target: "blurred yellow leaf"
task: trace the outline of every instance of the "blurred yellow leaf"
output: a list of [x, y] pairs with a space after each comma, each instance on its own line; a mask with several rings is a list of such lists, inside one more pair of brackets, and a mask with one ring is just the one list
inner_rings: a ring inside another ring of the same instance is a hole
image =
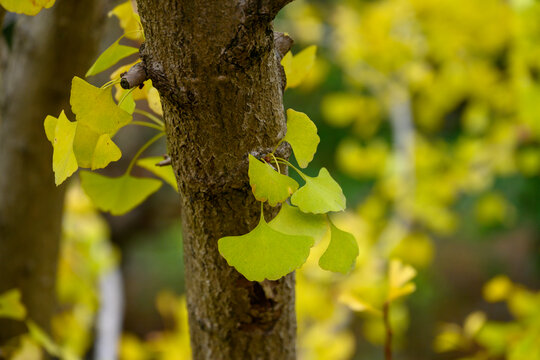
[[313, 45], [306, 48], [297, 54], [293, 56], [292, 52], [289, 51], [283, 58], [281, 63], [285, 71], [287, 83], [286, 88], [294, 88], [301, 84], [304, 79], [308, 76], [313, 66], [314, 65], [317, 47]]
[[405, 296], [415, 291], [416, 287], [414, 283], [410, 282], [416, 275], [416, 271], [413, 267], [409, 265], [404, 265], [400, 260], [394, 259], [390, 261], [389, 270], [389, 289], [387, 299], [390, 302], [396, 300], [397, 298]]
[[513, 288], [513, 285], [508, 276], [504, 275], [499, 275], [490, 280], [483, 288], [483, 295], [486, 301], [491, 302], [495, 302], [502, 301], [508, 298]]
[[21, 302], [21, 293], [19, 289], [12, 289], [0, 295], [0, 318], [9, 318], [17, 320], [23, 320], [26, 316], [26, 309]]
[[0, 5], [4, 7], [8, 11], [17, 13], [21, 13], [27, 15], [37, 15], [41, 10], [45, 8], [49, 8], [53, 6], [56, 0], [0, 0]]

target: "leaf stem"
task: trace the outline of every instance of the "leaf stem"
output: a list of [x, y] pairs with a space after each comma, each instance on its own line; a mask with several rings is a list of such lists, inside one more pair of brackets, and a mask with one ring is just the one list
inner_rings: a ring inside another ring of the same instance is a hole
[[389, 312], [390, 308], [390, 303], [389, 301], [385, 301], [383, 305], [383, 318], [385, 330], [386, 332], [384, 349], [385, 353], [385, 360], [392, 360], [392, 336], [393, 334], [390, 322], [390, 316]]
[[272, 156], [272, 157], [277, 167], [278, 173], [280, 173], [281, 175], [281, 173], [278, 161], [276, 157], [273, 152], [269, 154]]
[[273, 150], [271, 154], [273, 155], [276, 151], [279, 146], [284, 140], [284, 138], [280, 140], [277, 144]]
[[165, 131], [164, 130], [163, 128], [153, 123], [151, 123], [143, 121], [133, 121], [128, 124], [129, 125], [135, 125], [142, 126], [158, 130], [161, 132]]
[[128, 96], [137, 88], [135, 87], [131, 89], [130, 89], [124, 93], [122, 97], [118, 103], [118, 105], [119, 107], [122, 103], [127, 97]]
[[298, 169], [294, 166], [288, 161], [282, 158], [278, 157], [276, 159], [280, 162], [292, 168], [301, 176], [304, 181], [306, 180], [306, 175], [304, 174]]
[[147, 117], [147, 118], [151, 120], [162, 127], [163, 129], [165, 126], [165, 125], [163, 121], [161, 120], [156, 116], [146, 111], [138, 109], [135, 109], [134, 112]]
[[129, 175], [136, 161], [143, 152], [150, 146], [160, 138], [164, 136], [165, 134], [164, 132], [160, 132], [162, 133], [156, 135], [145, 143], [137, 152], [131, 161], [125, 173]]
[[106, 83], [101, 86], [101, 89], [105, 89], [109, 87], [117, 84], [120, 83], [121, 79], [119, 78], [120, 79], [116, 79], [110, 80], [110, 81]]

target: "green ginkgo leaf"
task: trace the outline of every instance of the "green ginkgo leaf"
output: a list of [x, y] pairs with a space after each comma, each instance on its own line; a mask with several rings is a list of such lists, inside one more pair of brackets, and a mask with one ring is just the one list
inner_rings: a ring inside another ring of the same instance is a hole
[[330, 220], [331, 239], [328, 247], [319, 260], [319, 266], [323, 269], [335, 272], [339, 272], [345, 274], [349, 272], [353, 267], [359, 252], [358, 245], [353, 235], [337, 228]]
[[151, 172], [162, 179], [174, 188], [178, 193], [178, 188], [176, 178], [173, 170], [171, 166], [157, 166], [155, 165], [164, 159], [158, 156], [156, 157], [148, 157], [137, 161], [137, 165]]
[[270, 227], [280, 232], [291, 235], [300, 235], [309, 236], [313, 238], [315, 242], [321, 240], [328, 230], [328, 227], [325, 215], [320, 215], [305, 213], [287, 203], [283, 203], [281, 210], [273, 220], [269, 222]]
[[260, 161], [251, 155], [249, 155], [249, 169], [248, 173], [253, 193], [256, 199], [263, 202], [267, 201], [271, 206], [275, 206], [279, 203], [283, 202], [298, 189], [299, 185], [295, 180], [285, 175], [279, 173], [275, 170], [268, 163]]
[[117, 178], [112, 178], [83, 170], [80, 174], [82, 187], [97, 208], [103, 211], [107, 211], [114, 215], [120, 215], [126, 213], [144, 201], [149, 196], [158, 190], [163, 185], [161, 181], [154, 179], [133, 177], [127, 174]]
[[73, 142], [77, 126], [77, 124], [68, 120], [63, 110], [57, 120], [53, 141], [53, 169], [55, 176], [55, 183], [57, 186], [61, 184], [78, 169], [78, 164], [73, 149]]
[[20, 13], [33, 16], [37, 14], [44, 8], [49, 8], [53, 6], [56, 0], [0, 0], [0, 5], [10, 12]]
[[305, 168], [310, 163], [313, 158], [320, 140], [319, 136], [317, 134], [317, 128], [307, 115], [301, 112], [298, 112], [292, 109], [287, 109], [287, 133], [283, 140], [288, 142], [291, 146], [294, 152], [295, 157], [300, 167]]
[[132, 117], [129, 113], [119, 107], [113, 100], [110, 87], [103, 89], [95, 87], [78, 77], [74, 77], [72, 81], [72, 85], [70, 102], [73, 111], [79, 124], [84, 125], [96, 132], [100, 134], [108, 134], [112, 137], [119, 129], [126, 125], [131, 121]]
[[122, 101], [118, 106], [129, 114], [132, 115], [135, 109], [136, 105], [133, 95], [133, 93], [129, 92], [122, 100]]
[[218, 244], [219, 251], [229, 264], [234, 267], [250, 281], [276, 280], [302, 266], [305, 262], [313, 245], [313, 238], [308, 236], [303, 236], [289, 235], [276, 231], [267, 224], [262, 216], [259, 223], [250, 233], [240, 236], [230, 236], [219, 239]]
[[326, 213], [332, 211], [341, 211], [345, 209], [346, 205], [346, 199], [339, 184], [333, 179], [325, 168], [321, 168], [318, 177], [311, 177], [304, 175], [306, 184], [293, 194], [291, 198], [292, 204], [298, 206], [301, 211], [310, 213], [319, 214]]
[[1, 294], [0, 295], [0, 318], [8, 318], [18, 320], [23, 320], [26, 316], [26, 309], [21, 302], [21, 293], [19, 289], [13, 289]]
[[121, 60], [129, 56], [138, 52], [139, 51], [136, 47], [121, 45], [119, 44], [120, 38], [110, 46], [100, 55], [96, 61], [88, 71], [85, 76], [86, 77], [92, 76], [97, 74], [111, 67], [117, 63]]
[[306, 48], [297, 54], [293, 56], [292, 52], [289, 51], [283, 58], [281, 62], [285, 72], [287, 81], [286, 88], [293, 88], [301, 84], [310, 72], [315, 62], [317, 46], [313, 45]]

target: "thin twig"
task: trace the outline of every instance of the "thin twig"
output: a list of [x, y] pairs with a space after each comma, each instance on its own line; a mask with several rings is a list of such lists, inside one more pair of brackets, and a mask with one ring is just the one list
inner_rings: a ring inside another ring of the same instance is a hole
[[389, 312], [390, 308], [390, 303], [386, 300], [383, 306], [383, 317], [384, 325], [386, 333], [384, 349], [385, 351], [385, 360], [392, 360], [392, 335], [393, 335], [391, 326], [390, 321], [390, 316]]

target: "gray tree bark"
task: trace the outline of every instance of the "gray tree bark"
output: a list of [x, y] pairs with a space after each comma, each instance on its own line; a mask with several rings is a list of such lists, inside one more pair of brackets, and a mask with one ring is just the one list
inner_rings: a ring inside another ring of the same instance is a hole
[[[45, 329], [49, 328], [49, 322], [55, 306], [55, 285], [61, 226], [64, 186], [56, 188], [52, 172], [52, 147], [44, 135], [43, 122], [47, 114], [57, 116], [63, 108], [69, 110], [69, 97], [71, 80], [74, 75], [85, 73], [96, 53], [104, 12], [102, 0], [57, 0], [54, 7], [34, 17], [21, 17], [17, 24], [13, 46], [3, 78], [3, 94], [0, 125], [0, 293], [13, 288], [19, 288], [24, 296], [22, 300], [28, 311], [28, 317]], [[0, 320], [0, 344], [25, 330], [21, 322]]]
[[[295, 359], [296, 322], [294, 307], [294, 274], [289, 275], [277, 281], [250, 282], [228, 265], [218, 252], [217, 241], [222, 236], [245, 234], [256, 226], [260, 207], [251, 193], [248, 177], [248, 154], [268, 154], [284, 135], [286, 130], [278, 54], [274, 48], [274, 37], [271, 22], [278, 10], [292, 0], [137, 0], [146, 38], [141, 53], [147, 74], [161, 94], [166, 124], [168, 149], [181, 193], [187, 299], [193, 359]], [[276, 212], [272, 210], [266, 214], [271, 216]]]

